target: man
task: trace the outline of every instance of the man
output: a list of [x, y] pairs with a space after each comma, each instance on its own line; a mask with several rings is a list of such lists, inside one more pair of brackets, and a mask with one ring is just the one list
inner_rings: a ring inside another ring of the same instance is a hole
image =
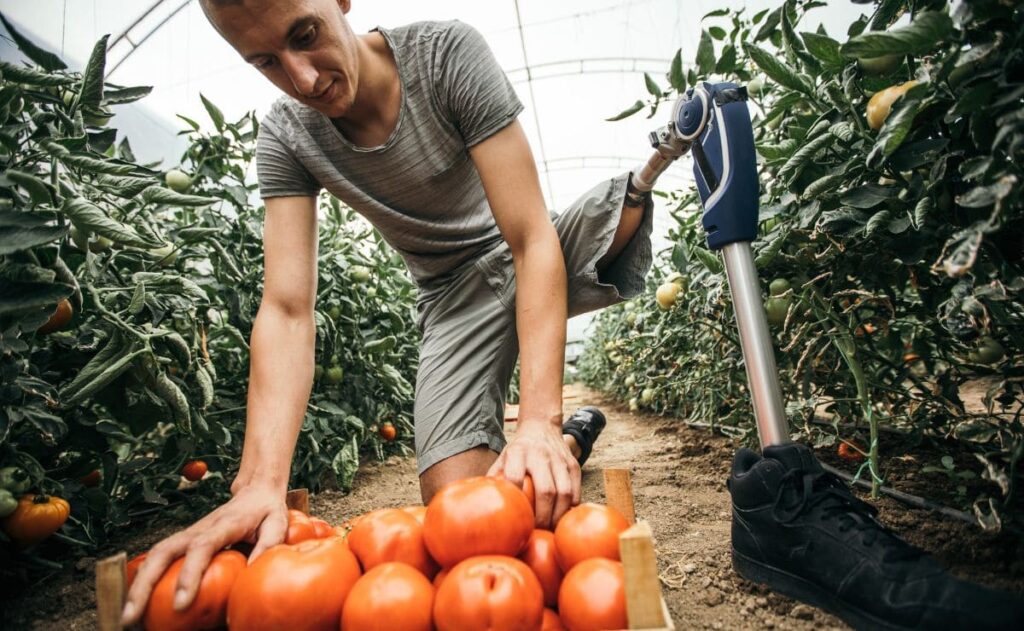
[[[137, 574], [123, 615], [127, 624], [139, 619], [153, 584], [174, 559], [185, 555], [174, 605], [183, 608], [191, 602], [211, 555], [241, 539], [254, 543], [252, 558], [283, 540], [288, 525], [284, 501], [294, 447], [313, 381], [317, 244], [316, 199], [321, 186], [366, 216], [405, 260], [419, 287], [418, 320], [423, 336], [414, 410], [421, 493], [425, 503], [447, 482], [478, 475], [502, 475], [517, 485], [529, 474], [535, 484], [537, 525], [551, 525], [580, 499], [580, 470], [606, 420], [596, 408], [582, 408], [563, 424], [561, 391], [567, 317], [612, 304], [641, 292], [651, 261], [651, 196], [629, 189], [628, 173], [597, 186], [553, 222], [546, 210], [530, 148], [516, 117], [523, 108], [480, 34], [460, 22], [422, 23], [356, 36], [346, 20], [350, 0], [204, 0], [201, 5], [215, 28], [249, 62], [285, 93], [262, 122], [257, 152], [258, 179], [265, 206], [265, 291], [252, 333], [247, 428], [239, 472], [231, 487], [233, 498], [189, 528], [155, 545]], [[521, 355], [521, 398], [517, 433], [506, 446], [502, 428], [505, 395], [517, 355]]]
[[[317, 252], [316, 198], [322, 186], [368, 218], [404, 258], [419, 286], [418, 320], [423, 336], [414, 412], [421, 493], [425, 503], [447, 482], [475, 475], [499, 474], [518, 484], [529, 474], [535, 485], [537, 524], [549, 525], [580, 500], [580, 470], [605, 422], [599, 410], [584, 407], [562, 425], [561, 383], [567, 316], [607, 306], [641, 292], [650, 263], [651, 199], [630, 187], [628, 174], [598, 185], [553, 221], [545, 209], [530, 149], [516, 118], [523, 107], [479, 34], [461, 23], [422, 23], [355, 36], [345, 18], [350, 0], [202, 0], [208, 18], [229, 43], [285, 93], [262, 123], [257, 152], [259, 186], [266, 205], [264, 295], [252, 334], [247, 429], [239, 473], [232, 485], [232, 499], [187, 529], [155, 545], [136, 575], [123, 616], [126, 625], [139, 620], [153, 585], [173, 560], [185, 555], [174, 601], [179, 610], [191, 603], [212, 554], [241, 539], [254, 543], [251, 559], [284, 539], [287, 523], [284, 500], [293, 450], [312, 386]], [[733, 504], [734, 563], [741, 575], [835, 612], [855, 626], [867, 628], [1013, 628], [1020, 619], [1020, 605], [1009, 597], [958, 581], [874, 521], [873, 510], [823, 469], [806, 446], [791, 444], [738, 452], [729, 481]], [[506, 446], [501, 425], [505, 393], [518, 353], [522, 353], [520, 419], [515, 437]]]

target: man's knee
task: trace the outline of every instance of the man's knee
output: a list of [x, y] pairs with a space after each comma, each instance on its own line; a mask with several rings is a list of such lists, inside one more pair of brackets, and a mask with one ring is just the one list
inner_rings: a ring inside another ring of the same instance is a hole
[[498, 454], [486, 446], [481, 445], [459, 453], [444, 459], [429, 467], [419, 476], [421, 492], [423, 503], [427, 504], [437, 491], [450, 482], [471, 477], [485, 475], [497, 458]]

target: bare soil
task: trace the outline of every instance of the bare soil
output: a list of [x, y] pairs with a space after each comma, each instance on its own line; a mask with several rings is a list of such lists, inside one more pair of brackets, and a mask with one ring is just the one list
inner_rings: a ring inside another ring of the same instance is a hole
[[[678, 629], [842, 629], [847, 627], [831, 615], [772, 593], [737, 576], [731, 568], [729, 496], [725, 484], [732, 457], [738, 445], [734, 440], [685, 426], [674, 419], [634, 413], [584, 386], [575, 385], [565, 388], [566, 413], [585, 404], [598, 404], [608, 414], [609, 423], [583, 474], [583, 501], [604, 502], [601, 468], [626, 468], [631, 470], [637, 515], [649, 521], [654, 531], [664, 596]], [[928, 550], [960, 576], [994, 587], [1024, 594], [1024, 548], [1020, 536], [1007, 532], [994, 537], [983, 533], [978, 527], [907, 507], [888, 498], [877, 501], [882, 520], [914, 544]], [[95, 629], [93, 590], [93, 559], [80, 559], [74, 570], [53, 576], [3, 604], [7, 615], [0, 618], [3, 629]], [[397, 458], [362, 465], [352, 493], [326, 492], [311, 498], [311, 512], [335, 523], [375, 508], [419, 504], [419, 491], [413, 458]], [[181, 525], [164, 523], [123, 542], [130, 555], [142, 551]], [[913, 486], [935, 487], [934, 482], [914, 480], [915, 466], [903, 466]]]

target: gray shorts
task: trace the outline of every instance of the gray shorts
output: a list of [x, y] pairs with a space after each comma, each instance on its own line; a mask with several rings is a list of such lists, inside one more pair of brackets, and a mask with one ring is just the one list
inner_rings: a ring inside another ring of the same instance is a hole
[[[415, 441], [419, 473], [446, 458], [483, 444], [498, 453], [504, 448], [503, 422], [506, 393], [519, 352], [515, 314], [515, 274], [509, 246], [504, 242], [458, 273], [442, 291], [433, 291], [418, 302], [418, 324], [423, 335], [414, 403]], [[639, 295], [645, 288], [645, 277], [652, 263], [650, 236], [653, 219], [653, 203], [648, 201], [638, 232], [609, 269], [598, 275], [596, 263], [611, 245], [620, 216], [628, 175], [624, 174], [594, 187], [553, 220], [563, 249], [568, 279], [568, 309], [570, 317], [605, 307]]]

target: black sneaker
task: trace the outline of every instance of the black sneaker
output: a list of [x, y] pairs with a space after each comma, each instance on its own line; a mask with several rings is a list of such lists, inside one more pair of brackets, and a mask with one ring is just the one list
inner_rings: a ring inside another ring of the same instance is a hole
[[578, 462], [582, 466], [591, 454], [593, 446], [606, 424], [606, 419], [604, 415], [598, 408], [591, 406], [585, 406], [575, 411], [562, 425], [562, 433], [572, 435], [582, 450]]
[[904, 542], [875, 519], [877, 509], [855, 497], [840, 479], [824, 471], [808, 447], [798, 444], [765, 447], [763, 457], [745, 448], [737, 451], [728, 483], [733, 505], [732, 538], [734, 569], [746, 579], [764, 584], [774, 591], [827, 610], [857, 629], [917, 630], [922, 629], [1024, 629], [1024, 605], [1019, 598], [956, 579], [924, 552]]

